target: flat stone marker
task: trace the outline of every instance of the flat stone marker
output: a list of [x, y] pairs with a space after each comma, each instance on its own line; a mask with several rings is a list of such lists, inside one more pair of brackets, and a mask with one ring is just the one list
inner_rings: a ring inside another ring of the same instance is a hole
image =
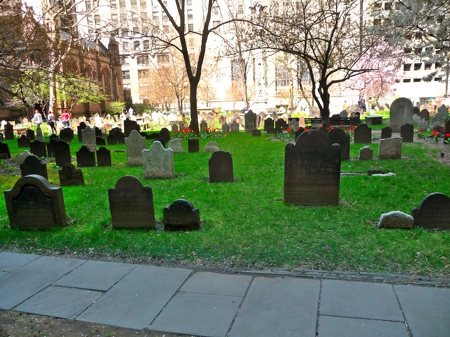
[[95, 152], [91, 150], [88, 146], [84, 145], [83, 145], [77, 153], [76, 151], [77, 165], [81, 167], [91, 167], [96, 165], [95, 156]]
[[37, 156], [33, 155], [28, 155], [22, 164], [20, 164], [20, 168], [22, 177], [33, 174], [36, 174], [48, 179], [48, 177], [47, 166], [45, 162], [40, 160]]
[[128, 166], [143, 166], [142, 156], [142, 152], [146, 146], [146, 138], [141, 136], [138, 131], [132, 130], [128, 138], [125, 138], [127, 161]]
[[22, 267], [39, 258], [39, 255], [31, 254], [22, 254], [7, 252], [0, 252], [0, 278], [8, 275], [14, 272], [18, 269]]
[[431, 229], [450, 230], [450, 199], [447, 195], [440, 193], [431, 193], [423, 200], [418, 208], [413, 209], [412, 214], [414, 218], [415, 225], [422, 228]]
[[378, 158], [381, 159], [401, 159], [403, 138], [399, 137], [394, 137], [396, 138], [392, 138], [380, 139], [379, 144], [379, 151]]
[[189, 201], [182, 199], [178, 199], [170, 205], [165, 207], [163, 211], [164, 217], [163, 221], [165, 230], [196, 230], [200, 228], [200, 211], [193, 206]]
[[413, 103], [407, 98], [401, 97], [393, 101], [390, 107], [390, 126], [394, 132], [400, 132], [401, 126], [407, 123], [413, 124], [412, 118], [413, 114]]
[[68, 186], [85, 185], [83, 174], [81, 169], [76, 168], [74, 164], [69, 163], [63, 165], [61, 170], [58, 171], [59, 175], [60, 182], [60, 186]]
[[172, 149], [164, 149], [162, 145], [159, 141], [154, 141], [151, 146], [150, 150], [144, 149], [142, 152], [142, 158], [144, 170], [144, 179], [157, 178], [174, 178], [174, 157]]
[[233, 182], [234, 178], [232, 156], [229, 152], [221, 151], [213, 152], [208, 162], [209, 172], [209, 179], [210, 183], [225, 182]]
[[168, 148], [173, 149], [171, 150], [175, 153], [183, 153], [184, 151], [182, 145], [182, 139], [180, 138], [176, 138], [171, 140], [168, 142]]
[[100, 147], [96, 152], [97, 161], [97, 165], [100, 167], [101, 166], [110, 166], [112, 165], [111, 160], [111, 155], [110, 150], [109, 150], [105, 147]]
[[61, 188], [50, 184], [45, 178], [39, 175], [29, 175], [18, 180], [12, 189], [4, 192], [9, 219], [11, 228], [15, 228], [23, 230], [35, 229], [40, 230], [49, 230], [58, 227], [63, 227], [67, 226], [67, 221], [62, 190]]
[[153, 196], [152, 189], [148, 186], [144, 187], [138, 179], [132, 176], [124, 176], [118, 180], [114, 188], [108, 189], [109, 202], [113, 228], [156, 228], [156, 224], [153, 200]]

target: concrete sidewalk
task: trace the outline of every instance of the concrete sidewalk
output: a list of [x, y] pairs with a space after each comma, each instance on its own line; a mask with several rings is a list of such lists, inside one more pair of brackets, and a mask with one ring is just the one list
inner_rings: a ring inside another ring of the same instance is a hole
[[0, 309], [17, 311], [116, 326], [140, 330], [146, 328], [150, 330], [199, 336], [235, 336], [250, 337], [254, 336], [339, 337], [450, 337], [450, 288], [326, 279], [298, 278], [298, 277], [216, 273], [186, 269], [50, 257], [0, 252]]

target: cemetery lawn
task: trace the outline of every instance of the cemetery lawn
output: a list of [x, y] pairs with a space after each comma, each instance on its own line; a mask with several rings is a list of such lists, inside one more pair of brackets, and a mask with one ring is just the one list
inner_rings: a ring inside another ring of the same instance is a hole
[[[176, 179], [158, 179], [144, 180], [143, 168], [126, 166], [126, 152], [113, 152], [125, 149], [125, 145], [106, 146], [111, 152], [113, 167], [92, 167], [82, 168], [86, 186], [63, 187], [63, 191], [67, 216], [71, 226], [47, 232], [10, 230], [3, 192], [0, 203], [0, 251], [6, 251], [109, 260], [121, 260], [162, 265], [197, 265], [214, 268], [259, 269], [277, 268], [326, 270], [450, 277], [450, 232], [426, 231], [420, 228], [409, 230], [380, 230], [375, 228], [382, 213], [399, 210], [408, 214], [429, 194], [436, 191], [450, 195], [450, 166], [438, 163], [439, 151], [432, 143], [403, 143], [402, 160], [357, 161], [358, 153], [363, 144], [351, 145], [351, 160], [342, 162], [340, 186], [340, 206], [304, 207], [283, 204], [284, 167], [284, 142], [271, 140], [271, 135], [256, 137], [242, 132], [229, 134], [224, 138], [200, 139], [200, 151], [211, 140], [217, 141], [219, 149], [232, 153], [235, 183], [208, 183], [208, 163], [211, 153], [187, 153], [187, 141], [183, 140], [184, 153], [174, 153]], [[152, 188], [158, 230], [112, 230], [107, 189], [113, 188], [118, 180], [125, 175], [133, 175]], [[189, 201], [200, 210], [202, 229], [190, 232], [166, 232], [162, 230], [163, 208], [181, 197]], [[9, 160], [0, 162], [1, 169], [0, 184], [2, 191], [11, 189], [20, 177], [20, 172], [13, 168]], [[48, 162], [49, 182], [59, 186], [58, 169], [53, 162]], [[396, 176], [376, 177], [366, 175], [369, 169], [393, 172]], [[17, 148], [17, 140], [8, 142], [14, 162], [24, 149]], [[82, 145], [76, 140], [71, 145], [72, 158]], [[379, 150], [375, 141], [371, 146], [375, 157]], [[152, 140], [147, 140], [148, 149]]]

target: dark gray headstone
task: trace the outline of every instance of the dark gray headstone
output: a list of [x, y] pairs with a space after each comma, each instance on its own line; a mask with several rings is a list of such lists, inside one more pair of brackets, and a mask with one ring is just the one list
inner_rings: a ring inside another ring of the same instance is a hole
[[175, 230], [196, 230], [200, 228], [200, 213], [198, 209], [195, 209], [193, 205], [189, 202], [183, 199], [178, 199], [170, 205], [165, 207], [163, 212], [164, 216], [163, 223], [164, 221], [164, 229], [168, 231]]
[[222, 132], [225, 133], [226, 133], [230, 132], [230, 128], [229, 124], [225, 123], [223, 124], [222, 125]]
[[110, 150], [109, 150], [104, 147], [100, 147], [96, 152], [97, 158], [97, 165], [100, 166], [111, 166], [111, 155]]
[[109, 133], [107, 137], [107, 138], [108, 145], [116, 145], [118, 144], [118, 140], [115, 134], [113, 133]]
[[411, 124], [413, 123], [412, 119], [413, 113], [413, 103], [407, 98], [402, 97], [393, 101], [390, 107], [390, 126], [394, 132], [399, 132], [402, 125], [407, 123]]
[[420, 113], [420, 118], [422, 119], [426, 119], [424, 120], [429, 121], [430, 114], [428, 110], [427, 109], [423, 109]]
[[206, 120], [202, 120], [200, 123], [200, 130], [204, 130], [208, 128], [208, 124]]
[[9, 147], [7, 143], [0, 142], [0, 156], [3, 158], [11, 158], [11, 155]]
[[172, 128], [172, 132], [176, 133], [180, 130], [179, 129], [178, 125], [174, 124], [170, 127]]
[[164, 140], [164, 144], [168, 143], [171, 138], [170, 133], [170, 131], [166, 128], [162, 128], [159, 133], [159, 137], [157, 138], [160, 138]]
[[195, 152], [199, 152], [199, 139], [188, 139], [188, 152], [192, 152], [191, 153]]
[[14, 129], [13, 125], [8, 122], [7, 122], [4, 127], [4, 131], [5, 135], [4, 139], [7, 140], [13, 140], [14, 138]]
[[98, 146], [102, 146], [106, 145], [106, 139], [97, 136], [96, 139], [96, 145]]
[[59, 138], [55, 137], [57, 138], [50, 138], [50, 140], [46, 145], [47, 149], [47, 153], [48, 157], [55, 157], [54, 146], [59, 140], [60, 142]]
[[157, 141], [160, 142], [163, 148], [166, 148], [166, 140], [163, 138], [157, 138], [153, 141]]
[[230, 153], [223, 151], [215, 151], [212, 155], [208, 162], [209, 168], [209, 179], [210, 183], [221, 182], [230, 182], [234, 181], [233, 165], [232, 160], [232, 156]]
[[39, 175], [45, 178], [46, 179], [48, 179], [48, 175], [46, 163], [45, 162], [40, 160], [37, 156], [33, 155], [28, 155], [22, 164], [20, 164], [20, 168], [22, 177], [33, 174]]
[[444, 126], [445, 121], [447, 120], [449, 115], [448, 110], [448, 109], [445, 105], [441, 105], [438, 109], [436, 114], [433, 118], [432, 121], [432, 125], [438, 124], [440, 126]]
[[330, 205], [337, 205], [339, 201], [340, 177], [340, 169], [341, 165], [340, 154], [341, 150], [338, 144], [332, 144], [327, 135], [321, 131], [317, 130], [310, 130], [301, 134], [298, 138], [295, 144], [288, 143], [285, 148], [284, 202], [288, 204], [311, 206]]
[[233, 132], [239, 132], [239, 128], [240, 128], [239, 124], [235, 121], [233, 121], [230, 126], [230, 131]]
[[403, 141], [404, 143], [409, 142], [413, 142], [414, 132], [414, 126], [411, 124], [405, 124], [401, 126], [400, 135], [403, 139]]
[[295, 132], [295, 141], [305, 130], [305, 128], [301, 127], [299, 127]]
[[77, 133], [79, 142], [82, 142], [82, 130], [83, 130], [87, 127], [86, 123], [82, 122], [77, 126]]
[[96, 133], [95, 129], [88, 126], [82, 130], [82, 144], [87, 147], [93, 152], [97, 151], [96, 150]]
[[252, 130], [252, 136], [261, 136], [261, 131], [256, 129], [254, 130]]
[[244, 118], [245, 122], [245, 132], [247, 132], [249, 133], [256, 129], [256, 114], [251, 110], [250, 110], [245, 114]]
[[354, 143], [357, 144], [364, 144], [371, 143], [372, 141], [372, 129], [370, 128], [365, 124], [360, 124], [355, 128], [354, 133]]
[[18, 148], [29, 148], [30, 146], [30, 141], [28, 137], [24, 134], [23, 134], [17, 139], [18, 143]]
[[26, 132], [26, 136], [31, 142], [31, 140], [35, 140], [35, 134], [34, 130], [30, 129], [27, 129]]
[[39, 157], [47, 157], [47, 150], [46, 143], [38, 140], [36, 140], [30, 143], [30, 149], [31, 153]]
[[392, 127], [391, 129], [388, 125], [387, 127], [384, 127], [381, 131], [381, 139], [391, 138], [392, 136]]
[[287, 122], [283, 119], [278, 119], [275, 123], [275, 133], [280, 133], [284, 131], [288, 128], [288, 126]]
[[18, 180], [12, 189], [4, 192], [9, 219], [11, 228], [15, 228], [23, 230], [28, 230], [32, 229], [39, 230], [49, 230], [54, 228], [67, 226], [67, 222], [63, 196], [62, 189], [52, 185], [43, 177], [39, 175], [28, 175]]
[[416, 226], [428, 229], [433, 229], [450, 230], [450, 199], [447, 195], [440, 193], [432, 193], [423, 200], [418, 208], [413, 209], [412, 213], [414, 220]]
[[270, 134], [275, 132], [274, 120], [270, 117], [264, 120], [264, 131], [265, 131]]
[[127, 118], [124, 122], [124, 133], [127, 138], [130, 135], [131, 131], [135, 130], [138, 132], [140, 131], [140, 127], [137, 123], [136, 121], [132, 121], [128, 119]]
[[155, 211], [154, 213], [153, 196], [152, 189], [148, 186], [144, 187], [140, 181], [135, 177], [131, 176], [124, 176], [118, 180], [114, 188], [108, 189], [109, 202], [113, 228], [156, 228]]
[[66, 164], [71, 163], [71, 157], [70, 148], [69, 144], [63, 141], [57, 141], [54, 145], [54, 153], [55, 157], [56, 165], [61, 166], [61, 167]]
[[69, 128], [66, 128], [60, 131], [60, 139], [68, 143], [69, 143], [73, 140], [74, 136], [74, 134], [73, 130]]
[[364, 147], [360, 149], [359, 154], [358, 160], [372, 160], [373, 158], [373, 149], [368, 146], [364, 146]]
[[336, 143], [340, 145], [341, 147], [341, 161], [348, 160], [350, 160], [350, 135], [346, 133], [346, 132], [339, 128], [334, 128], [329, 131], [328, 132], [328, 136], [332, 144]]
[[81, 169], [77, 169], [73, 164], [69, 163], [63, 165], [61, 170], [58, 171], [59, 175], [60, 182], [60, 186], [72, 186], [83, 185], [85, 184], [83, 175]]
[[96, 162], [95, 161], [95, 152], [91, 151], [87, 146], [83, 145], [80, 149], [76, 154], [77, 162], [78, 166], [86, 166], [88, 167], [95, 166]]

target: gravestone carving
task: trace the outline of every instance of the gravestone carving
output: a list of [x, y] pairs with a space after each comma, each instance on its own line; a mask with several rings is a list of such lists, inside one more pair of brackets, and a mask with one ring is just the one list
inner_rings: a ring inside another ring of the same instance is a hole
[[332, 144], [336, 143], [340, 145], [341, 149], [341, 161], [345, 161], [350, 160], [350, 135], [341, 129], [337, 128], [334, 128], [329, 131], [328, 132], [328, 136]]
[[112, 165], [111, 160], [111, 155], [110, 150], [109, 150], [104, 147], [100, 147], [96, 152], [97, 160], [97, 164], [99, 167], [102, 166], [110, 166]]
[[209, 170], [209, 179], [210, 183], [221, 182], [233, 182], [234, 178], [232, 156], [229, 152], [221, 151], [215, 151], [211, 156], [208, 162]]
[[142, 158], [144, 170], [144, 179], [155, 178], [174, 178], [174, 158], [172, 149], [164, 149], [159, 141], [154, 141], [151, 146], [149, 150], [144, 149], [142, 152]]
[[128, 166], [142, 166], [143, 162], [142, 161], [142, 152], [146, 146], [146, 138], [142, 137], [137, 130], [132, 130], [128, 138], [125, 138], [127, 161]]
[[76, 153], [77, 162], [78, 166], [87, 167], [95, 166], [96, 162], [95, 161], [95, 152], [91, 151], [87, 146], [83, 145]]
[[39, 157], [47, 157], [47, 150], [46, 143], [42, 141], [36, 140], [30, 143], [30, 149], [31, 153]]
[[402, 143], [403, 139], [400, 137], [394, 137], [396, 138], [392, 138], [380, 139], [379, 144], [379, 151], [378, 158], [381, 159], [401, 159], [402, 147]]
[[193, 205], [189, 202], [183, 199], [178, 199], [170, 205], [165, 207], [163, 212], [164, 216], [163, 220], [164, 226], [165, 231], [181, 230], [185, 231], [188, 230], [196, 230], [200, 228], [200, 213], [198, 209], [195, 209]]
[[450, 230], [450, 199], [447, 195], [440, 193], [432, 193], [423, 200], [418, 208], [413, 209], [412, 214], [416, 226], [421, 227], [427, 229], [431, 229]]
[[370, 128], [365, 124], [360, 124], [355, 128], [354, 133], [354, 143], [357, 144], [364, 144], [371, 143], [372, 141], [372, 129]]
[[407, 98], [401, 97], [393, 101], [390, 107], [390, 126], [394, 132], [399, 132], [402, 125], [407, 123], [411, 124], [413, 123], [412, 119], [413, 113], [413, 103]]
[[401, 126], [400, 136], [404, 139], [403, 140], [404, 143], [409, 142], [413, 142], [414, 132], [414, 127], [412, 124], [408, 124], [408, 123]]
[[82, 170], [77, 168], [72, 164], [68, 163], [63, 165], [61, 170], [58, 171], [59, 175], [60, 182], [60, 186], [70, 186], [85, 185], [84, 178], [83, 173], [82, 175]]
[[42, 176], [46, 179], [48, 179], [48, 174], [47, 167], [45, 162], [40, 160], [37, 156], [33, 155], [28, 155], [22, 164], [20, 164], [20, 168], [22, 177], [33, 174]]

